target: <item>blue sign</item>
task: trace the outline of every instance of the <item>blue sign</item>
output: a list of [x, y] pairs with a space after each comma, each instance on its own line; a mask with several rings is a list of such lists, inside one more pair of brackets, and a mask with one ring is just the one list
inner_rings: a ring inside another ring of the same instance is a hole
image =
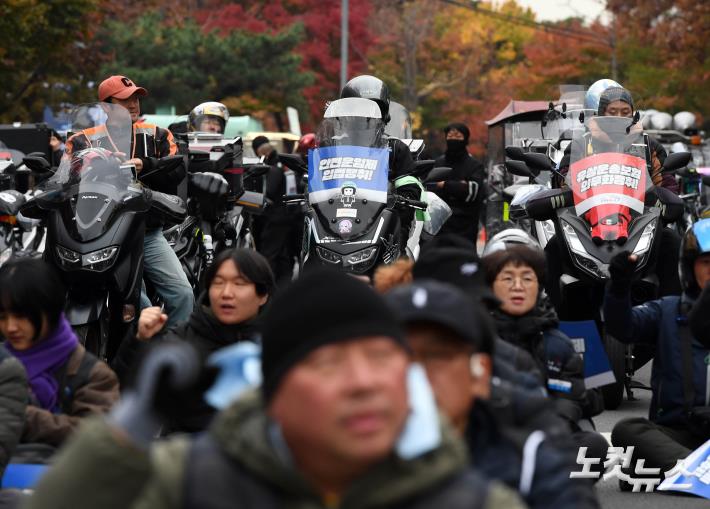
[[710, 251], [710, 219], [703, 219], [696, 222], [693, 226], [693, 230], [697, 238], [700, 245], [700, 251], [704, 253]]
[[710, 499], [710, 440], [693, 452], [681, 463], [676, 466], [672, 471], [672, 475], [666, 474], [666, 478], [660, 485], [658, 489], [662, 491], [677, 491], [695, 495], [701, 497]]
[[596, 325], [595, 321], [571, 321], [569, 322], [560, 322], [559, 329], [570, 337], [575, 347], [575, 350], [583, 356], [584, 364], [585, 385], [587, 389], [590, 389], [613, 383], [616, 381]]
[[314, 204], [342, 196], [344, 187], [357, 193], [357, 199], [366, 199], [383, 203], [387, 201], [389, 154], [389, 149], [354, 146], [334, 146], [311, 149], [308, 156], [309, 170], [308, 181], [309, 201]]

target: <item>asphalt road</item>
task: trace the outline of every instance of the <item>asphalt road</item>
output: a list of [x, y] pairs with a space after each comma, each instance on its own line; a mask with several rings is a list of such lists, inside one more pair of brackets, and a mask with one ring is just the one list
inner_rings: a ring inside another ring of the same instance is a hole
[[[599, 498], [603, 509], [663, 509], [667, 508], [680, 509], [710, 509], [710, 500], [679, 494], [675, 495], [660, 492], [650, 493], [636, 493], [620, 492], [617, 479], [610, 479], [606, 481], [600, 480], [596, 485]], [[594, 418], [595, 423], [598, 431], [605, 434], [608, 440], [614, 425], [623, 418], [632, 417], [647, 417], [651, 396], [650, 391], [635, 389], [634, 394], [636, 401], [629, 401], [625, 399], [619, 409], [614, 411], [606, 411]], [[637, 373], [636, 379], [645, 384], [649, 384], [651, 363], [649, 363]]]

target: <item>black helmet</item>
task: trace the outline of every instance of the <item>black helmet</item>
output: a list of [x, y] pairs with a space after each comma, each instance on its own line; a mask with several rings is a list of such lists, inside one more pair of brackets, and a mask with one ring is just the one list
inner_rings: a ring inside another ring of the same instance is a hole
[[340, 94], [340, 98], [349, 98], [353, 97], [369, 99], [374, 101], [379, 105], [384, 123], [389, 123], [390, 118], [389, 113], [390, 95], [388, 86], [383, 81], [376, 77], [369, 75], [362, 75], [352, 79], [345, 85]]
[[679, 263], [679, 273], [681, 285], [684, 293], [693, 298], [697, 298], [700, 292], [700, 288], [695, 277], [694, 265], [697, 258], [704, 254], [710, 254], [710, 219], [701, 219], [690, 227], [684, 235], [681, 244]]

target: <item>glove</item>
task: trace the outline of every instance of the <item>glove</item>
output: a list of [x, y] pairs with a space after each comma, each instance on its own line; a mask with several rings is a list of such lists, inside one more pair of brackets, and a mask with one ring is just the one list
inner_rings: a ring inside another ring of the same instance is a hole
[[415, 184], [406, 184], [401, 186], [396, 189], [396, 193], [403, 197], [413, 200], [421, 200], [421, 188]]
[[630, 253], [627, 251], [623, 251], [614, 256], [611, 260], [609, 266], [609, 271], [611, 278], [609, 291], [618, 296], [624, 296], [628, 295], [635, 271], [638, 259], [630, 260]]
[[190, 174], [190, 184], [200, 191], [212, 195], [221, 196], [227, 193], [228, 189], [228, 184], [225, 178], [219, 174], [208, 172], [204, 172], [202, 173], [196, 173]]
[[206, 388], [212, 385], [217, 373], [214, 369], [207, 371], [203, 369], [202, 362], [196, 350], [187, 343], [174, 341], [164, 343], [149, 352], [139, 370], [134, 389], [126, 392], [118, 405], [113, 409], [108, 418], [109, 424], [123, 431], [136, 445], [147, 448], [164, 423], [173, 421], [183, 413], [199, 392], [200, 399]]

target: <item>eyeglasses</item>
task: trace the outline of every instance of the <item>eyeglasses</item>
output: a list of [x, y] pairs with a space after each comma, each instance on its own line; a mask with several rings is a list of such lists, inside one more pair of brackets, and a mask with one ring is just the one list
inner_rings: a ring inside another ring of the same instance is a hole
[[537, 277], [533, 275], [526, 275], [518, 277], [519, 276], [503, 275], [505, 276], [498, 277], [495, 281], [500, 283], [510, 288], [514, 287], [517, 281], [519, 281], [521, 286], [525, 288], [529, 288], [538, 283]]

